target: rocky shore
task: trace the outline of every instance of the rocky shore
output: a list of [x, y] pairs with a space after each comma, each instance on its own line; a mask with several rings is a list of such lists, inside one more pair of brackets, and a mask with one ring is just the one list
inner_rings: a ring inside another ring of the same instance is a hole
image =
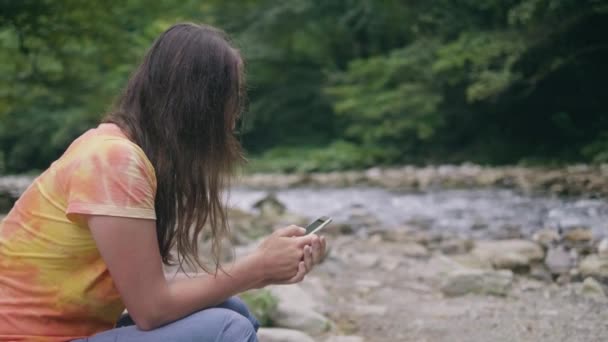
[[577, 165], [561, 168], [517, 167], [485, 167], [473, 164], [419, 167], [407, 166], [396, 168], [374, 168], [363, 171], [350, 171], [323, 173], [299, 174], [254, 174], [241, 177], [238, 184], [249, 188], [280, 189], [295, 187], [337, 187], [366, 186], [381, 187], [394, 190], [413, 190], [422, 191], [435, 189], [482, 188], [486, 187], [515, 189], [527, 193], [547, 193], [559, 195], [594, 197], [604, 197], [608, 195], [608, 165], [595, 166], [583, 165]]
[[[359, 221], [348, 229], [349, 222], [342, 222], [340, 229], [328, 230], [331, 248], [323, 264], [301, 284], [292, 286], [276, 286], [244, 295], [265, 319], [266, 326], [260, 332], [261, 342], [300, 341], [356, 342], [367, 341], [605, 341], [608, 336], [607, 318], [608, 240], [595, 238], [589, 229], [581, 227], [563, 231], [550, 228], [540, 229], [530, 238], [490, 240], [477, 240], [430, 232], [422, 226], [411, 225], [396, 227], [362, 227]], [[262, 236], [285, 223], [297, 221], [272, 195], [256, 203], [258, 213], [232, 212], [233, 241], [240, 241], [236, 247], [237, 255], [251, 250], [259, 242], [251, 236]], [[259, 309], [260, 298], [266, 298], [263, 308]], [[378, 222], [371, 217], [367, 222]], [[366, 234], [357, 233], [366, 228]]]

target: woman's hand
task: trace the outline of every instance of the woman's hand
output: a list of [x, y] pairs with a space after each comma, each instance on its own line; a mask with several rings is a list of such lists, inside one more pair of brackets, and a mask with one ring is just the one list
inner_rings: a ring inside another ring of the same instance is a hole
[[258, 264], [263, 269], [264, 275], [263, 287], [270, 284], [293, 284], [301, 281], [307, 273], [311, 271], [315, 264], [319, 263], [322, 259], [325, 249], [325, 240], [315, 235], [304, 235], [306, 229], [294, 225], [280, 229], [276, 231], [263, 241], [254, 254]]

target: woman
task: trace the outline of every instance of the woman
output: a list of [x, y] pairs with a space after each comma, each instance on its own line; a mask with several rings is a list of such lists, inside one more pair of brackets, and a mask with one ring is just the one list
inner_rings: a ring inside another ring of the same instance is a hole
[[[130, 80], [116, 107], [97, 128], [90, 130], [74, 141], [64, 154], [27, 189], [0, 226], [0, 341], [26, 340], [67, 341], [86, 338], [91, 341], [256, 341], [257, 323], [242, 302], [233, 296], [243, 291], [272, 284], [299, 283], [319, 260], [325, 249], [325, 240], [304, 234], [303, 228], [292, 226], [278, 230], [266, 239], [254, 253], [223, 267], [219, 266], [220, 241], [227, 233], [226, 210], [222, 202], [222, 192], [234, 167], [242, 160], [240, 146], [233, 132], [243, 100], [243, 64], [238, 51], [231, 46], [223, 32], [207, 26], [180, 23], [170, 28], [158, 38]], [[206, 266], [198, 258], [197, 241], [201, 231], [212, 240], [214, 268], [204, 276], [166, 280], [161, 265], [176, 262]], [[112, 329], [126, 306], [136, 326]]]

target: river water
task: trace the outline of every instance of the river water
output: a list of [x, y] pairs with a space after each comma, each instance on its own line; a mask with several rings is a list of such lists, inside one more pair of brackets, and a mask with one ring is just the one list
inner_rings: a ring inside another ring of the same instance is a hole
[[[576, 227], [591, 228], [596, 236], [608, 236], [608, 201], [603, 200], [548, 197], [523, 195], [511, 190], [488, 189], [472, 190], [442, 190], [415, 193], [393, 192], [378, 188], [295, 188], [273, 191], [278, 199], [292, 212], [312, 219], [318, 216], [327, 215], [333, 217], [336, 222], [353, 222], [357, 217], [374, 215], [380, 223], [381, 228], [389, 229], [407, 224], [457, 236], [467, 236], [475, 238], [503, 238], [521, 234], [527, 237], [540, 228], [570, 229]], [[230, 200], [231, 204], [238, 208], [251, 211], [254, 203], [269, 193], [265, 191], [242, 188], [236, 188], [231, 191]]]

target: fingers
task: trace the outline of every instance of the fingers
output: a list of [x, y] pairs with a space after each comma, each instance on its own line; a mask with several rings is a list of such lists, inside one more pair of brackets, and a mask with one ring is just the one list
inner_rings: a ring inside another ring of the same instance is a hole
[[307, 272], [306, 271], [305, 261], [301, 261], [298, 266], [298, 271], [296, 275], [284, 283], [287, 284], [293, 284], [301, 282], [304, 278]]
[[290, 226], [283, 228], [279, 229], [273, 233], [277, 236], [282, 237], [284, 237], [303, 236], [306, 232], [305, 228], [299, 227], [294, 225], [290, 225]]
[[319, 239], [318, 238], [317, 235], [313, 234], [309, 234], [309, 235], [300, 236], [294, 239], [294, 240], [298, 247], [304, 248], [304, 246], [308, 245], [312, 246], [312, 243], [315, 238]]
[[313, 264], [315, 265], [320, 263], [323, 257], [323, 251], [321, 241], [319, 238], [315, 238], [317, 239], [313, 239], [312, 246], [312, 254]]
[[312, 269], [314, 265], [313, 249], [314, 248], [308, 245], [304, 247], [304, 262], [306, 270], [306, 273], [310, 272]]

